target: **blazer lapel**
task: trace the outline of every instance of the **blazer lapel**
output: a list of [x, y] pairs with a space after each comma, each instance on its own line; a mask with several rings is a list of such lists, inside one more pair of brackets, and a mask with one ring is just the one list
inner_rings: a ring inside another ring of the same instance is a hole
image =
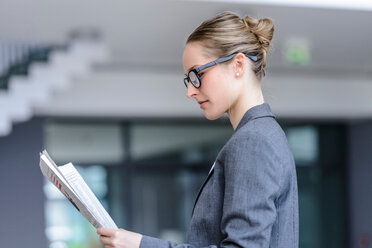
[[192, 212], [192, 216], [193, 215], [196, 204], [200, 196], [203, 189], [210, 178], [214, 172], [214, 167], [215, 163], [214, 163], [208, 175], [200, 189], [197, 196], [195, 201], [194, 204]]

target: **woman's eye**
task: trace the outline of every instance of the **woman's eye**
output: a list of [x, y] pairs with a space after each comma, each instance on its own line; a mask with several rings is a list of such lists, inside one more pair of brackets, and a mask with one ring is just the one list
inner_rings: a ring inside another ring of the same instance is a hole
[[201, 78], [204, 74], [205, 73], [199, 73], [199, 77]]

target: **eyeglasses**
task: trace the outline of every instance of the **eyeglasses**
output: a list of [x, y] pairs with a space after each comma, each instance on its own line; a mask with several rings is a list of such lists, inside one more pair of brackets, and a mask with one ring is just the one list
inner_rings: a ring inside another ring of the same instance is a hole
[[[190, 70], [188, 73], [187, 77], [184, 78], [184, 83], [186, 87], [187, 89], [190, 81], [192, 84], [195, 88], [199, 88], [201, 85], [201, 81], [200, 77], [199, 72], [210, 67], [214, 66], [214, 65], [228, 61], [234, 58], [238, 53], [236, 53], [231, 55], [220, 58], [214, 61], [208, 63], [195, 69]], [[249, 58], [253, 61], [255, 62], [258, 60], [257, 56], [256, 56], [245, 54], [245, 56]]]

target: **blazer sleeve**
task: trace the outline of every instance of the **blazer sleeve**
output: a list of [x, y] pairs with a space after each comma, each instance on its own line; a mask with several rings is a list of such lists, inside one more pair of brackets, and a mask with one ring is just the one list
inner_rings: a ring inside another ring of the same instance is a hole
[[270, 246], [272, 227], [276, 219], [277, 213], [275, 204], [280, 192], [281, 179], [283, 174], [277, 150], [271, 140], [265, 135], [258, 133], [250, 133], [247, 135], [236, 139], [227, 147], [224, 165], [225, 185], [223, 211], [221, 223], [221, 231], [224, 238], [220, 247], [234, 247], [265, 248]]
[[[222, 162], [224, 165], [225, 184], [223, 210], [220, 228], [224, 238], [220, 244], [211, 244], [208, 248], [226, 247], [269, 248], [271, 240], [271, 231], [277, 215], [275, 203], [280, 191], [280, 180], [282, 172], [277, 155], [275, 151], [275, 144], [271, 144], [269, 139], [261, 134], [255, 133], [251, 133], [243, 137], [238, 137], [232, 141], [226, 148], [224, 157]], [[179, 244], [147, 236], [143, 236], [141, 243], [140, 248], [197, 248], [189, 244]]]
[[[197, 247], [190, 244], [178, 244], [173, 242], [160, 239], [144, 235], [141, 241], [140, 248], [197, 248]], [[211, 245], [206, 247], [204, 248], [215, 248], [219, 247], [215, 245]]]

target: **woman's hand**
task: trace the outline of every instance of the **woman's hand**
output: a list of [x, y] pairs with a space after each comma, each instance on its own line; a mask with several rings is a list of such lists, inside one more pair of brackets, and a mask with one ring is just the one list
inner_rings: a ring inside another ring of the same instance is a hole
[[97, 233], [100, 235], [100, 239], [103, 244], [104, 244], [104, 248], [139, 248], [141, 243], [142, 235], [138, 233], [131, 232], [123, 229], [114, 229], [104, 228], [102, 227], [97, 229]]

